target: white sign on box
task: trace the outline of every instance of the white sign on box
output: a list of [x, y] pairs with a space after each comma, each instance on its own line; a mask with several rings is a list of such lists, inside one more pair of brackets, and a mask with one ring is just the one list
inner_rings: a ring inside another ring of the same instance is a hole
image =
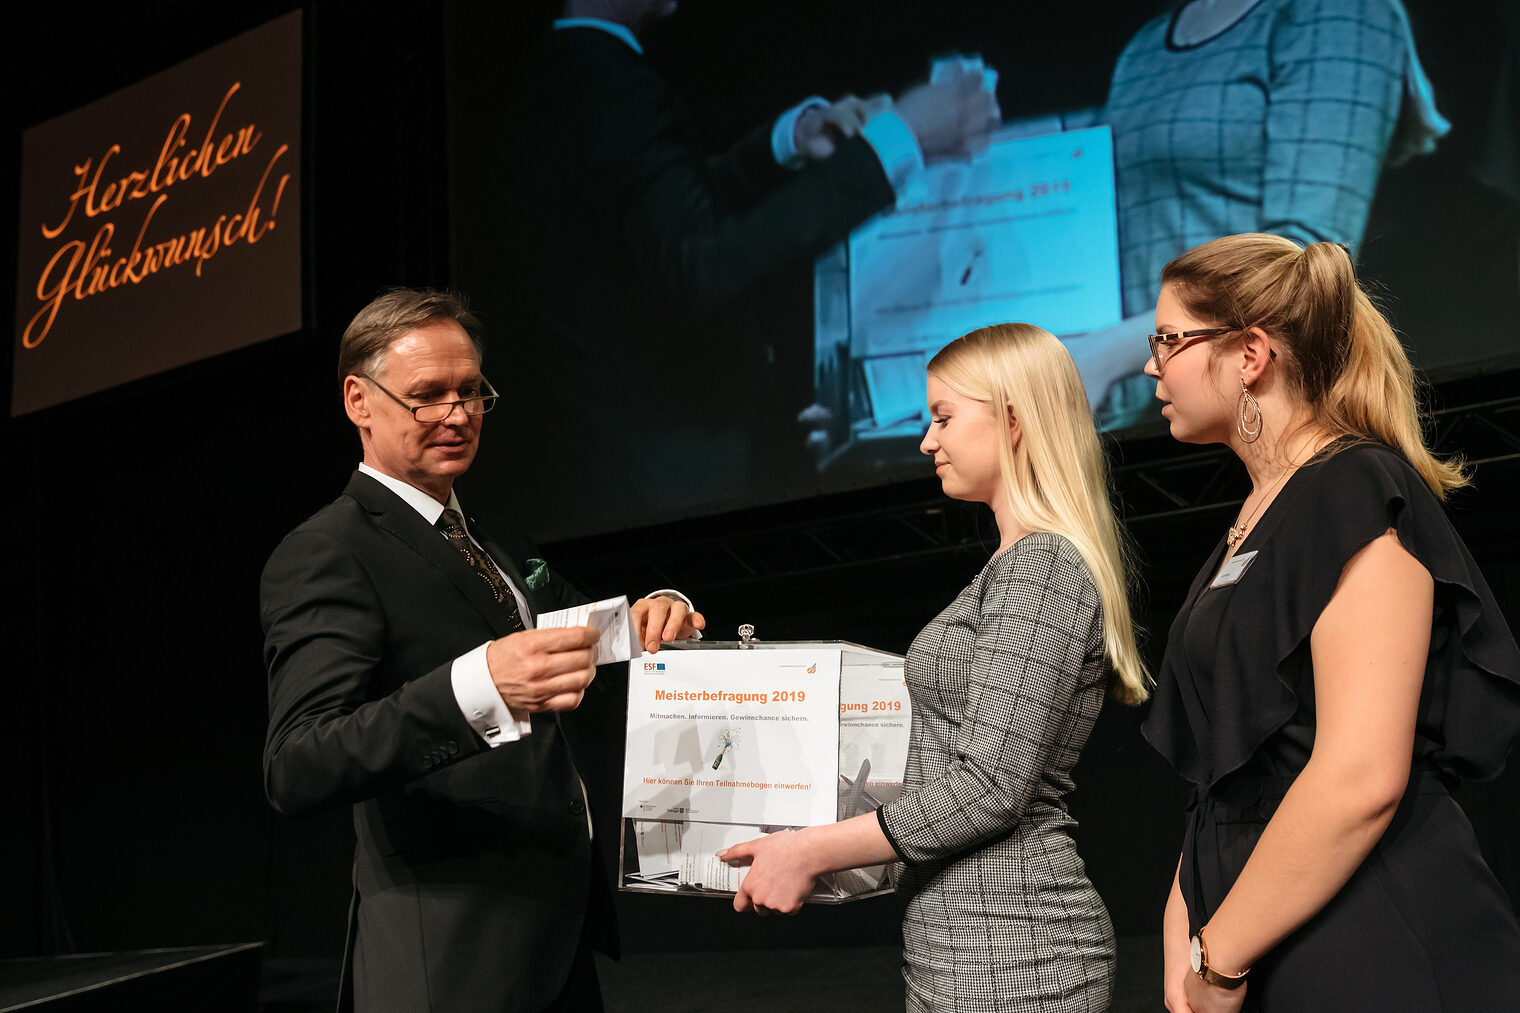
[[877, 808], [900, 797], [905, 770], [912, 709], [903, 674], [901, 658], [859, 651], [844, 656], [841, 672], [839, 731], [839, 762], [842, 781], [838, 817], [841, 821]]
[[618, 597], [540, 614], [537, 619], [537, 628], [542, 629], [590, 626], [597, 629], [601, 635], [597, 645], [595, 663], [599, 665], [622, 661], [628, 661], [642, 657], [643, 651], [631, 622], [629, 601], [625, 595]]
[[630, 665], [628, 731], [623, 814], [637, 820], [673, 820], [779, 826], [805, 826], [834, 822], [837, 802], [840, 659], [838, 649], [801, 649], [794, 650], [661, 652]]

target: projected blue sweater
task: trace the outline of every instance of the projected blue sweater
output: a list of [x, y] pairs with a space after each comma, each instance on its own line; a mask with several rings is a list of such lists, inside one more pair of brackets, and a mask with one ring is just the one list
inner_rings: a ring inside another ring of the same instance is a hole
[[[1406, 22], [1392, 0], [1261, 0], [1236, 22], [1208, 39], [1185, 47], [1175, 41], [1176, 12], [1151, 21], [1131, 40], [1117, 62], [1102, 120], [1113, 129], [1124, 315], [1143, 313], [1155, 306], [1162, 266], [1189, 248], [1221, 236], [1247, 232], [1274, 232], [1304, 243], [1327, 240], [1354, 246], [1360, 241], [1383, 162], [1398, 121], [1411, 49]], [[1138, 376], [1110, 390], [1104, 424], [1127, 424], [1155, 407], [1152, 382]]]

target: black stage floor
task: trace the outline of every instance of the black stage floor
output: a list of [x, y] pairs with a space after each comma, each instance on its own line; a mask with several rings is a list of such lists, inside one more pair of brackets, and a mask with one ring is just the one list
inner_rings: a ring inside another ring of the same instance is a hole
[[256, 1013], [261, 985], [262, 942], [167, 948], [119, 952], [87, 953], [55, 957], [8, 958], [0, 961], [0, 1013], [36, 1009], [42, 1013], [124, 1013], [139, 1010], [185, 1013], [214, 1010], [220, 1013]]
[[[740, 1013], [885, 1011], [903, 1008], [903, 991], [898, 947], [833, 947], [801, 949], [642, 953], [628, 954], [620, 961], [598, 960], [607, 1013], [641, 1013], [653, 1007], [664, 1013]], [[314, 1013], [331, 1010], [338, 974], [330, 961], [266, 961], [262, 1010], [266, 1013]], [[1118, 981], [1111, 1013], [1159, 1013], [1163, 1008], [1160, 997], [1161, 937], [1132, 936], [1119, 939]]]

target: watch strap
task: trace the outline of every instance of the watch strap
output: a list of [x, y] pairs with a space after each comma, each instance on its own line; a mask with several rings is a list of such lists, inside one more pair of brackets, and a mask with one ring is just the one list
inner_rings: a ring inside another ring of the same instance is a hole
[[1249, 968], [1234, 975], [1225, 974], [1211, 967], [1208, 962], [1207, 949], [1204, 940], [1204, 929], [1200, 927], [1197, 938], [1201, 955], [1200, 966], [1196, 972], [1205, 983], [1228, 990], [1234, 990], [1244, 985], [1250, 970]]

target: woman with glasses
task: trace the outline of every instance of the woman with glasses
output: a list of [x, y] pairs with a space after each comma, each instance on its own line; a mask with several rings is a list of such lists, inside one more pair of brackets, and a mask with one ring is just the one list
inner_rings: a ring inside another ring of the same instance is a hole
[[1344, 247], [1255, 234], [1221, 238], [1188, 251], [1164, 268], [1148, 367], [1173, 436], [1184, 443], [1225, 443], [1246, 465], [1252, 489], [1201, 571], [1170, 632], [1145, 736], [1194, 786], [1183, 848], [1164, 918], [1166, 1005], [1174, 1013], [1233, 1010], [1512, 1011], [1520, 1000], [1520, 929], [1504, 892], [1479, 855], [1471, 828], [1449, 792], [1458, 779], [1494, 777], [1520, 731], [1520, 653], [1484, 579], [1442, 510], [1444, 496], [1467, 483], [1458, 463], [1434, 457], [1424, 444], [1411, 364], [1388, 323], [1360, 289]]
[[949, 497], [989, 504], [1001, 538], [997, 552], [967, 588], [916, 637], [904, 666], [914, 710], [903, 794], [876, 811], [839, 823], [772, 835], [718, 853], [732, 864], [751, 864], [734, 903], [737, 909], [796, 911], [822, 873], [895, 861], [893, 883], [902, 904], [908, 1010], [1039, 1011], [1046, 1013], [1103, 1013], [1110, 1003], [1115, 952], [1112, 926], [1073, 843], [1065, 797], [1073, 788], [1071, 772], [1107, 692], [1132, 705], [1147, 697], [1147, 676], [1135, 646], [1121, 536], [1108, 496], [1106, 465], [1080, 378], [1069, 355], [1053, 335], [1029, 324], [1004, 324], [973, 331], [942, 349], [928, 364], [927, 397], [932, 422], [921, 445]]

